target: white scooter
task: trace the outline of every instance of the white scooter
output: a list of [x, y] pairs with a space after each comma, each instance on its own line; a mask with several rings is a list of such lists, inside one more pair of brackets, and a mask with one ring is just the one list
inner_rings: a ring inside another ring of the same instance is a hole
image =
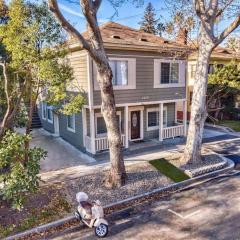
[[90, 228], [94, 228], [95, 230], [95, 235], [101, 238], [103, 238], [107, 236], [108, 232], [108, 222], [104, 219], [104, 215], [103, 208], [101, 204], [98, 200], [91, 203], [88, 200], [88, 196], [85, 192], [80, 192], [76, 194], [76, 199], [79, 204], [78, 207], [77, 211], [75, 212], [75, 216], [78, 220], [82, 222]]

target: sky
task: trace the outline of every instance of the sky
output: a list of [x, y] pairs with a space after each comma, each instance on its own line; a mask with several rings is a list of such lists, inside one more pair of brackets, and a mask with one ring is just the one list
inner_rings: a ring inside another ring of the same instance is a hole
[[[103, 0], [102, 4], [99, 10], [98, 17], [99, 24], [106, 22], [111, 20], [134, 28], [139, 28], [139, 24], [138, 24], [142, 17], [146, 6], [149, 1], [144, 1], [144, 3], [138, 5], [136, 4], [132, 4], [132, 1], [126, 1], [123, 6], [118, 8], [117, 12], [118, 13], [114, 15], [116, 12], [111, 4], [107, 0]], [[65, 17], [69, 20], [81, 31], [85, 31], [85, 23], [84, 18], [81, 12], [80, 6], [75, 4], [70, 3], [66, 0], [58, 0], [59, 6], [63, 13]], [[166, 6], [164, 5], [164, 1], [158, 0], [151, 0], [156, 12], [158, 18], [161, 13], [163, 21], [169, 21], [169, 14], [166, 10]]]
[[[100, 8], [98, 14], [98, 21], [100, 25], [106, 22], [111, 20], [127, 26], [135, 28], [139, 28], [139, 23], [144, 15], [144, 11], [148, 2], [151, 2], [155, 9], [157, 19], [160, 17], [161, 21], [166, 23], [171, 19], [171, 15], [169, 10], [165, 4], [165, 0], [139, 0], [136, 2], [143, 2], [139, 5], [133, 4], [133, 0], [126, 0], [124, 4], [120, 7], [116, 11], [110, 3], [109, 0], [103, 0]], [[71, 3], [67, 0], [58, 0], [59, 6], [61, 10], [64, 15], [77, 29], [81, 31], [81, 32], [85, 30], [86, 25], [83, 14], [81, 13], [81, 9], [79, 4], [75, 4]], [[221, 23], [221, 24], [218, 28], [219, 33], [229, 24], [231, 20], [227, 19]], [[240, 34], [240, 27], [234, 32]], [[196, 36], [194, 32], [190, 38], [195, 38]], [[74, 1], [79, 2], [78, 0]]]

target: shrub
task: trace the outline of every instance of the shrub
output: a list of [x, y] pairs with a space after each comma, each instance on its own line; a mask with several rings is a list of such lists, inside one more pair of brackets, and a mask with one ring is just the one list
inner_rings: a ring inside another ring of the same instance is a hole
[[[0, 195], [3, 200], [11, 201], [13, 208], [20, 209], [23, 203], [24, 197], [29, 193], [34, 192], [38, 189], [39, 185], [39, 178], [38, 174], [40, 169], [40, 160], [46, 157], [46, 152], [41, 149], [36, 147], [27, 149], [25, 149], [25, 142], [30, 140], [30, 136], [23, 135], [15, 132], [8, 131], [5, 135], [0, 143]], [[29, 161], [25, 162], [25, 158], [26, 154], [28, 156], [28, 160]]]

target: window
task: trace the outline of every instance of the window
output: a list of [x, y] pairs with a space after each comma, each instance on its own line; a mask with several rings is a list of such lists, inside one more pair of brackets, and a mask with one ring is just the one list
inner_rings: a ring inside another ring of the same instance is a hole
[[[107, 135], [107, 131], [104, 119], [101, 113], [96, 113], [95, 116], [96, 135], [98, 137], [103, 137]], [[121, 133], [121, 113], [119, 110], [117, 113], [117, 119], [120, 131]]]
[[[109, 64], [112, 70], [113, 76], [112, 82], [113, 84], [113, 89], [116, 90], [132, 89], [136, 89], [136, 59], [134, 58], [109, 57]], [[93, 67], [94, 86], [94, 90], [100, 90], [98, 82], [98, 74], [96, 64], [94, 64]]]
[[213, 74], [214, 72], [214, 65], [213, 64], [209, 64], [208, 71], [209, 74]]
[[168, 60], [154, 59], [154, 88], [158, 88], [177, 87], [184, 87], [185, 85], [185, 70], [186, 62], [181, 60]]
[[110, 60], [110, 66], [112, 70], [113, 74], [113, 80], [112, 78], [113, 86], [123, 86], [128, 84], [128, 61], [116, 60]]
[[48, 122], [51, 122], [52, 124], [53, 120], [53, 114], [51, 106], [47, 106], [47, 116]]
[[179, 63], [169, 63], [162, 62], [161, 65], [161, 84], [178, 83], [179, 79]]
[[67, 129], [70, 131], [75, 132], [75, 115], [74, 114], [72, 115], [68, 115], [67, 118]]
[[43, 102], [42, 103], [42, 119], [46, 120], [47, 114], [47, 104]]
[[[155, 130], [159, 129], [159, 108], [149, 108], [151, 109], [147, 109], [147, 131]], [[167, 107], [164, 107], [163, 112], [163, 127], [167, 127]]]

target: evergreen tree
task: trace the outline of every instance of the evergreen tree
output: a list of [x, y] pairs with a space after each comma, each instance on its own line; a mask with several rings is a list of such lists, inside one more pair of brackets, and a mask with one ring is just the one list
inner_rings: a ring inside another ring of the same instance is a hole
[[164, 24], [159, 22], [159, 19], [156, 19], [156, 15], [155, 10], [151, 2], [149, 2], [145, 10], [143, 18], [141, 22], [139, 22], [140, 26], [140, 30], [145, 31], [143, 32], [154, 34], [154, 35], [158, 35], [159, 33], [160, 37], [165, 29]]

